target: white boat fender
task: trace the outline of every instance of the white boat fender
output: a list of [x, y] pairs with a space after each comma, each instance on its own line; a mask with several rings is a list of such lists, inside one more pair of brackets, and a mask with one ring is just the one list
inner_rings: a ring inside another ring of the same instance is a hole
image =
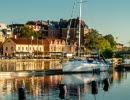
[[59, 87], [60, 92], [59, 95], [60, 98], [63, 99], [65, 98], [67, 92], [66, 85], [64, 84], [60, 84]]
[[91, 90], [92, 94], [97, 94], [98, 92], [98, 85], [97, 81], [93, 80], [95, 81], [92, 81], [91, 86]]

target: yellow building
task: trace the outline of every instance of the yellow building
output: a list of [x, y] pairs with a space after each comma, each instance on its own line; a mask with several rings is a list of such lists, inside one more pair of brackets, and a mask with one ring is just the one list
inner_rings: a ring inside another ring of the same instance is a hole
[[50, 56], [57, 55], [62, 55], [63, 52], [66, 52], [74, 54], [76, 53], [76, 43], [72, 41], [68, 42], [71, 44], [66, 44], [66, 48], [65, 45], [65, 40], [63, 39], [53, 38], [49, 37], [45, 37], [45, 38], [48, 42], [48, 51], [50, 55]]
[[24, 38], [8, 38], [8, 40], [7, 38], [3, 44], [3, 55], [6, 56], [21, 56], [19, 57], [23, 56], [27, 56], [34, 55], [34, 54], [39, 55], [39, 52], [44, 52], [44, 45], [41, 40], [36, 39]]
[[[7, 38], [3, 44], [3, 56], [13, 56], [24, 57], [28, 56], [39, 57], [48, 57], [48, 56], [50, 57], [54, 55], [62, 55], [63, 51], [64, 53], [65, 47], [65, 40], [61, 39], [54, 38], [44, 37], [43, 39], [39, 39], [23, 38]], [[72, 44], [67, 44], [66, 47], [66, 52], [67, 52], [71, 53], [70, 52], [74, 54], [76, 51], [76, 44], [73, 43], [75, 42], [69, 42]]]

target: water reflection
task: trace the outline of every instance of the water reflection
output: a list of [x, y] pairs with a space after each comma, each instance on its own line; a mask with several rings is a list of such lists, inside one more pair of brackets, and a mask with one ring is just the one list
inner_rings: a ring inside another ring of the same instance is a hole
[[103, 81], [103, 86], [104, 84], [103, 89], [105, 92], [109, 90], [110, 86], [110, 79], [109, 78], [105, 78]]
[[107, 82], [104, 80], [109, 78], [109, 73], [105, 72], [103, 72], [99, 74], [67, 74], [63, 75], [61, 82], [61, 84], [62, 84], [66, 85], [68, 93], [67, 91], [67, 94], [65, 98], [67, 98], [65, 99], [70, 98], [74, 99], [82, 97], [84, 93], [87, 93], [91, 91], [92, 94], [95, 95], [98, 93], [98, 88], [103, 82], [104, 81], [106, 87]]
[[58, 62], [60, 61], [53, 60], [49, 61], [51, 60], [17, 60], [9, 61], [11, 60], [4, 61], [4, 60], [0, 62], [0, 71], [13, 71], [28, 70], [39, 70], [50, 69], [54, 69], [61, 68], [62, 67], [60, 63]]
[[52, 95], [51, 93], [52, 91], [56, 91], [58, 89], [57, 85], [59, 84], [61, 79], [61, 75], [56, 75], [54, 76], [40, 76], [24, 77], [18, 77], [8, 78], [10, 79], [6, 78], [7, 79], [3, 78], [0, 78], [0, 100], [3, 96], [4, 99], [4, 97], [8, 98], [5, 100], [10, 100], [9, 97], [13, 98], [13, 100], [17, 100], [18, 98], [18, 89], [22, 87], [23, 79], [25, 83], [25, 87], [27, 91], [27, 98], [36, 98], [41, 97], [42, 99], [44, 95], [44, 98], [48, 98], [50, 94], [51, 95]]
[[67, 89], [65, 84], [60, 84], [59, 87], [60, 93], [59, 91], [59, 96], [61, 99], [65, 99], [66, 93], [67, 93]]
[[[130, 86], [126, 88], [126, 84], [130, 84], [129, 80], [130, 72], [121, 72], [113, 71], [109, 73], [104, 72], [99, 74], [73, 74], [53, 75], [35, 76], [17, 77], [8, 77], [0, 76], [0, 100], [18, 100], [18, 90], [21, 86], [22, 87], [23, 80], [24, 80], [26, 91], [26, 96], [27, 100], [59, 100], [63, 99], [76, 100], [101, 100], [109, 100], [111, 96], [111, 100], [115, 100], [116, 97], [121, 95], [115, 95], [115, 93], [123, 92], [119, 94], [122, 94], [124, 98], [125, 96], [126, 98], [126, 100], [128, 100], [126, 94], [125, 95], [123, 91], [128, 91], [130, 90]], [[32, 62], [30, 63], [29, 61], [29, 64], [33, 63], [32, 65], [35, 65], [34, 67], [36, 68], [40, 68], [44, 67], [41, 62], [38, 63], [38, 67]], [[45, 65], [48, 66], [49, 63], [44, 62], [44, 66]], [[51, 63], [52, 65], [52, 66], [57, 63]], [[17, 65], [19, 65], [19, 61], [18, 63], [17, 61]], [[27, 61], [26, 63], [24, 62], [27, 65]], [[21, 63], [20, 64], [24, 63], [23, 62]], [[9, 67], [11, 65], [10, 63]], [[28, 65], [28, 66], [32, 66], [30, 65]], [[119, 99], [121, 100], [123, 98]], [[4, 64], [7, 65], [9, 64]]]

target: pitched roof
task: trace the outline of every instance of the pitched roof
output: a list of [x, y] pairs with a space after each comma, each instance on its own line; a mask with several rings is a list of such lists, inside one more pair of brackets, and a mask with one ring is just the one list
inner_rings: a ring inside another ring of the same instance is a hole
[[[79, 17], [77, 18], [71, 19], [68, 21], [68, 25], [70, 22], [71, 20], [71, 28], [77, 28], [77, 26], [79, 23]], [[88, 27], [84, 21], [82, 19], [81, 22], [81, 28]]]
[[54, 40], [63, 41], [63, 39], [61, 39], [53, 37], [48, 37], [44, 36], [44, 38], [48, 40], [49, 42], [53, 40], [54, 42]]
[[11, 24], [7, 26], [15, 28], [19, 27], [23, 27], [25, 25], [23, 24]]
[[25, 24], [28, 25], [39, 25], [41, 23], [37, 21], [29, 21]]
[[38, 45], [36, 44], [41, 45], [45, 42], [42, 43], [42, 41], [38, 39], [33, 39], [33, 40], [30, 38], [9, 38], [17, 44], [29, 44]]

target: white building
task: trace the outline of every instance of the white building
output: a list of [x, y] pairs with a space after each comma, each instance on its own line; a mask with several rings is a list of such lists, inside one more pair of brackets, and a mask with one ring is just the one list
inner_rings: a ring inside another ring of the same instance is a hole
[[12, 32], [10, 28], [5, 24], [4, 23], [0, 23], [0, 42], [2, 42], [6, 39], [4, 38], [12, 37]]

